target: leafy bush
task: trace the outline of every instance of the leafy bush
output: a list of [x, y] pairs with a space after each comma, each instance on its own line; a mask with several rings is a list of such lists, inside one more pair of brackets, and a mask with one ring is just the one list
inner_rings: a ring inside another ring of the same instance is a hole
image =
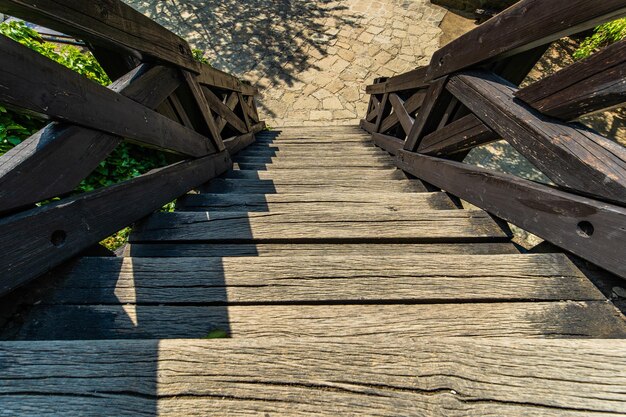
[[[136, 177], [152, 169], [166, 165], [166, 160], [163, 153], [124, 142], [117, 147], [80, 185], [77, 189], [77, 193], [90, 191]], [[111, 81], [93, 55], [73, 46], [60, 46], [44, 41], [37, 32], [29, 28], [22, 21], [12, 21], [0, 24], [0, 33], [22, 44], [102, 85], [109, 85]], [[46, 122], [38, 119], [0, 106], [0, 156], [43, 127]], [[102, 243], [111, 249], [115, 249], [123, 243], [128, 235], [129, 230], [125, 229]]]
[[574, 59], [584, 59], [603, 47], [619, 41], [626, 38], [626, 18], [622, 18], [599, 26], [594, 29], [594, 34], [583, 41], [578, 49], [574, 54]]

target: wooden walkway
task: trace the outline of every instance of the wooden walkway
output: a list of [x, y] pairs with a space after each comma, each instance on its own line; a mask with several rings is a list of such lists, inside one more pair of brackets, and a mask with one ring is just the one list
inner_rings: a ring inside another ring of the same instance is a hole
[[256, 142], [234, 158], [235, 169], [179, 200], [178, 212], [153, 214], [136, 227], [124, 257], [83, 257], [59, 272], [52, 289], [21, 313], [5, 328], [0, 346], [0, 416], [47, 414], [101, 415], [115, 409], [115, 415], [369, 415], [388, 416], [617, 415], [626, 413], [626, 324], [621, 314], [564, 254], [521, 254], [511, 242], [508, 234], [484, 211], [458, 209], [445, 192], [430, 192], [420, 180], [406, 178], [387, 153], [374, 146], [369, 136], [356, 127], [286, 129], [258, 134]]

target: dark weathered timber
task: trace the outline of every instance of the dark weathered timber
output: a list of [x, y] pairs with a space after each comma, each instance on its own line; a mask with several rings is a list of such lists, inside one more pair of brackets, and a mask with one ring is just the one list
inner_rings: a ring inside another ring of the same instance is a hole
[[[86, 176], [121, 142], [123, 138], [90, 129], [63, 123], [52, 123], [0, 157], [0, 212], [4, 212], [32, 204], [73, 191]], [[153, 67], [144, 64], [115, 82], [109, 88], [149, 108], [155, 108], [176, 89], [180, 82], [177, 71], [171, 68], [159, 66]]]
[[559, 39], [594, 27], [601, 23], [610, 21], [626, 14], [626, 3], [622, 0], [605, 0], [596, 3], [590, 8], [588, 0], [522, 0], [502, 13], [435, 52], [428, 68], [426, 79], [432, 80], [475, 65], [518, 54]]
[[[204, 122], [209, 133], [212, 144], [219, 151], [225, 150], [221, 134], [216, 125], [215, 120], [211, 111], [212, 108], [207, 101], [207, 97], [194, 75], [187, 71], [182, 71], [183, 77], [194, 101], [197, 106], [202, 119]], [[241, 133], [245, 133], [245, 130]]]
[[251, 127], [250, 132], [236, 137], [227, 139], [223, 142], [225, 147], [231, 155], [235, 155], [243, 149], [254, 143], [256, 139], [254, 135], [265, 128], [265, 122], [261, 122]]
[[626, 101], [626, 39], [606, 48], [586, 59], [575, 63], [558, 72], [516, 92], [515, 96], [529, 104], [542, 113], [564, 120], [570, 120], [575, 119], [583, 115], [619, 105]]
[[389, 100], [389, 94], [385, 93], [382, 98], [375, 124], [374, 131], [379, 133], [384, 119], [391, 112], [392, 108], [391, 104]]
[[[241, 133], [247, 133], [247, 129], [246, 125], [233, 111], [230, 107], [219, 99], [210, 89], [203, 87], [202, 91], [211, 110], [226, 120], [230, 125]], [[236, 103], [235, 98], [239, 97], [235, 94], [232, 101]]]
[[[404, 103], [404, 107], [406, 111], [409, 115], [413, 115], [419, 109], [423, 102], [426, 94], [426, 90], [420, 90], [409, 97]], [[399, 122], [398, 115], [392, 112], [383, 122], [381, 126], [381, 133], [385, 133], [392, 128]]]
[[366, 91], [367, 94], [376, 94], [391, 93], [408, 90], [426, 88], [430, 85], [425, 80], [427, 69], [427, 67], [422, 67], [394, 77], [386, 79], [386, 81], [380, 83], [367, 86]]
[[33, 112], [46, 115], [56, 120], [70, 122], [127, 138], [142, 144], [196, 157], [203, 156], [215, 151], [215, 147], [203, 136], [142, 105], [107, 88], [99, 85], [77, 73], [10, 39], [3, 36], [0, 39], [0, 50], [3, 55], [3, 64], [0, 68], [0, 84], [6, 88], [0, 88], [0, 102], [26, 109]]
[[200, 68], [200, 72], [197, 76], [197, 81], [202, 85], [238, 92], [242, 92], [246, 95], [254, 95], [258, 93], [258, 90], [241, 82], [241, 81], [232, 75], [218, 70], [208, 65], [201, 64]]
[[367, 120], [361, 120], [360, 123], [360, 127], [370, 133], [377, 133], [376, 130], [376, 126], [374, 123], [366, 121]]
[[415, 151], [419, 145], [423, 137], [437, 129], [440, 122], [453, 97], [446, 89], [448, 78], [444, 77], [433, 82], [428, 89], [424, 101], [405, 143], [404, 149], [410, 151]]
[[447, 88], [484, 122], [513, 146], [555, 183], [584, 193], [611, 201], [626, 202], [626, 148], [595, 133], [572, 125], [568, 125], [542, 115], [535, 110], [515, 99], [514, 95], [516, 88], [504, 80], [492, 74], [482, 71], [471, 71], [451, 77]]
[[392, 136], [386, 135], [379, 133], [373, 133], [372, 138], [375, 144], [386, 151], [391, 154], [396, 155], [399, 150], [403, 149], [404, 145], [404, 140]]
[[64, 0], [0, 0], [0, 12], [51, 28], [104, 47], [108, 49], [116, 49], [135, 56], [143, 61], [159, 60], [176, 65], [195, 72], [199, 72], [199, 65], [193, 58], [189, 45], [181, 38], [119, 0], [94, 0], [86, 1]]
[[499, 136], [474, 115], [470, 114], [450, 123], [428, 135], [423, 138], [418, 148], [418, 152], [425, 154], [440, 155], [449, 155], [466, 151], [474, 147], [482, 145], [499, 139]]
[[397, 94], [393, 93], [389, 97], [390, 102], [402, 128], [407, 135], [409, 134], [412, 128], [415, 121], [410, 115], [405, 107], [405, 102]]
[[513, 176], [499, 173], [455, 162], [402, 151], [397, 155], [397, 161], [400, 168], [469, 202], [489, 212], [549, 241], [626, 279], [626, 266], [623, 261], [626, 244], [626, 209], [621, 207], [578, 196]]
[[0, 260], [0, 270], [4, 272], [0, 280], [0, 296], [68, 260], [82, 251], [133, 222], [145, 216], [193, 188], [223, 173], [232, 166], [227, 151], [195, 160], [178, 163], [107, 188], [57, 202], [4, 218], [0, 222], [0, 245], [4, 255]]

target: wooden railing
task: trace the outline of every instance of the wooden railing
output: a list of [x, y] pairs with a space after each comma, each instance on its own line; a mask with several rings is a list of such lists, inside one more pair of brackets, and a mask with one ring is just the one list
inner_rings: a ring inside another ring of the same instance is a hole
[[[5, 37], [0, 36], [0, 103], [47, 117], [51, 123], [0, 158], [0, 283], [0, 296], [58, 265], [117, 231], [149, 214], [181, 195], [229, 169], [232, 165], [230, 156], [254, 141], [254, 134], [265, 127], [258, 117], [255, 101], [256, 89], [227, 74], [195, 61], [189, 45], [182, 39], [118, 0], [0, 0], [0, 11], [62, 32], [84, 41], [114, 82], [107, 89]], [[169, 152], [182, 161], [122, 183], [92, 192], [68, 197], [41, 207], [34, 206], [38, 202], [68, 195], [124, 140]]]
[[[366, 89], [371, 96], [368, 111], [360, 126], [372, 134], [376, 144], [396, 156], [397, 166], [409, 173], [626, 279], [626, 148], [572, 121], [584, 115], [622, 104], [626, 98], [626, 41], [622, 41], [535, 83], [522, 89], [518, 87], [552, 42], [626, 15], [626, 0], [605, 0], [591, 4], [585, 0], [522, 0], [514, 6], [436, 52], [428, 66], [388, 79], [380, 78]], [[503, 138], [551, 180], [551, 185], [542, 184], [462, 163], [469, 150]]]

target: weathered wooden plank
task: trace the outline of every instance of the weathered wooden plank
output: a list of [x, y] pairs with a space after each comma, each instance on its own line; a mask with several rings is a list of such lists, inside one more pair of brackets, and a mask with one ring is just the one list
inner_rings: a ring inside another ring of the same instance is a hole
[[374, 132], [379, 132], [382, 125], [383, 120], [390, 114], [392, 108], [389, 99], [389, 94], [384, 94], [382, 98], [378, 113], [376, 120], [374, 124]]
[[386, 81], [382, 83], [370, 85], [366, 87], [366, 94], [374, 94], [391, 93], [413, 89], [428, 88], [428, 83], [424, 80], [428, 69], [427, 67], [421, 67], [414, 70], [390, 78]]
[[376, 256], [384, 258], [390, 255], [402, 254], [463, 255], [502, 254], [515, 254], [520, 253], [512, 243], [460, 243], [448, 244], [444, 243], [432, 244], [369, 244], [365, 243], [355, 244], [242, 244], [170, 243], [165, 243], [136, 243], [125, 246], [124, 256], [141, 257], [226, 257], [249, 256], [327, 256], [330, 252], [335, 256]]
[[380, 192], [427, 192], [419, 180], [394, 180], [350, 179], [304, 178], [256, 180], [238, 179], [223, 179], [219, 178], [202, 187], [202, 192], [223, 194], [229, 193], [265, 194], [288, 193], [317, 193], [329, 190], [339, 193], [352, 191], [373, 193]]
[[209, 65], [201, 64], [199, 67], [199, 72], [197, 79], [200, 84], [212, 87], [238, 92], [242, 92], [246, 95], [254, 95], [258, 93], [258, 90], [252, 87], [242, 83], [239, 79], [232, 75], [214, 68]]
[[422, 138], [428, 134], [436, 130], [449, 104], [453, 97], [446, 89], [448, 78], [444, 77], [433, 82], [428, 89], [422, 106], [404, 144], [404, 149], [411, 151], [415, 151], [420, 144]]
[[286, 194], [190, 194], [178, 199], [177, 210], [182, 211], [212, 211], [265, 212], [269, 211], [300, 212], [321, 212], [340, 208], [348, 210], [409, 211], [415, 211], [433, 209], [457, 209], [445, 193], [374, 193], [352, 192], [335, 193], [330, 192]]
[[[0, 157], [0, 213], [23, 207], [73, 191], [85, 177], [91, 173], [106, 156], [121, 142], [122, 138], [86, 128], [59, 123], [52, 123]], [[177, 72], [173, 69], [167, 67], [142, 65], [133, 70], [110, 86], [111, 89], [150, 108], [155, 108], [176, 89], [180, 82]]]
[[330, 168], [319, 171], [302, 168], [303, 169], [283, 170], [258, 171], [250, 170], [232, 170], [225, 174], [223, 178], [235, 179], [278, 180], [307, 179], [318, 178], [335, 179], [339, 178], [344, 179], [373, 179], [404, 180], [408, 178], [403, 171], [396, 168], [388, 169], [370, 169]]
[[479, 64], [511, 56], [594, 27], [601, 23], [610, 21], [626, 14], [626, 4], [621, 0], [607, 0], [597, 3], [597, 7], [589, 7], [588, 0], [553, 0], [548, 2], [541, 0], [522, 0], [502, 13], [468, 33], [462, 36], [435, 52], [428, 68], [426, 79], [431, 80]]
[[64, 283], [47, 298], [42, 299], [42, 304], [166, 304], [170, 303], [209, 305], [213, 304], [320, 303], [356, 303], [387, 302], [408, 303], [546, 301], [605, 301], [604, 297], [586, 277], [562, 254], [520, 255], [409, 255], [397, 253], [382, 258], [378, 256], [313, 256], [204, 258], [81, 258], [67, 273]]
[[235, 164], [235, 167], [242, 170], [286, 170], [306, 168], [324, 170], [331, 168], [352, 168], [381, 169], [385, 170], [394, 167], [392, 162], [373, 161], [369, 162], [365, 161], [362, 162], [358, 161], [342, 160], [338, 159], [332, 160], [316, 159], [318, 160], [286, 161], [279, 160], [271, 163], [255, 162], [239, 162]]
[[193, 58], [190, 47], [184, 40], [122, 2], [117, 0], [96, 0], [85, 2], [78, 2], [71, 0], [0, 0], [0, 11], [59, 31], [107, 48], [121, 50], [136, 56], [145, 61], [154, 58], [197, 72], [200, 66]]
[[[226, 100], [225, 104], [229, 109], [234, 110], [236, 106], [239, 99], [238, 95], [234, 94], [236, 93], [231, 93]], [[221, 132], [227, 124], [228, 123], [226, 119], [220, 116], [218, 116], [218, 123], [217, 121], [218, 130]]]
[[585, 114], [601, 110], [619, 105], [626, 101], [626, 41], [621, 41], [604, 49], [585, 60], [577, 62], [560, 71], [516, 92], [515, 96], [529, 104], [539, 111], [550, 116], [565, 120], [575, 119]]
[[26, 318], [26, 323], [12, 340], [66, 340], [203, 338], [211, 332], [221, 330], [232, 338], [303, 337], [315, 337], [321, 341], [330, 338], [359, 338], [370, 335], [400, 339], [408, 337], [557, 337], [612, 338], [626, 337], [626, 324], [617, 310], [605, 301], [589, 302], [536, 302], [462, 304], [463, 314], [459, 314], [459, 304], [399, 305], [323, 305], [229, 306], [227, 311], [223, 306], [216, 306], [88, 305], [84, 306], [66, 305], [45, 305], [37, 307]]
[[0, 224], [0, 248], [4, 255], [0, 260], [0, 269], [3, 273], [0, 279], [0, 296], [58, 265], [133, 222], [138, 220], [184, 193], [229, 169], [232, 162], [225, 151], [221, 153], [192, 161], [178, 163], [113, 186], [67, 199], [1, 219]]
[[623, 260], [626, 243], [626, 209], [561, 191], [513, 176], [494, 172], [454, 162], [402, 151], [398, 156], [398, 164], [404, 170], [506, 220], [622, 277], [626, 277], [626, 269]]
[[226, 120], [232, 127], [236, 129], [241, 133], [247, 133], [247, 128], [244, 122], [236, 116], [236, 114], [224, 103], [208, 88], [204, 87], [202, 90], [206, 99], [208, 103], [208, 107], [217, 114]]
[[7, 414], [42, 413], [72, 415], [103, 415], [113, 409], [120, 415], [146, 414], [203, 416], [209, 413], [217, 416], [270, 414], [335, 416], [376, 414], [385, 417], [401, 415], [466, 416], [583, 416], [593, 414], [624, 414], [626, 398], [626, 342], [619, 340], [543, 339], [503, 338], [488, 340], [465, 338], [400, 339], [391, 344], [387, 338], [373, 336], [361, 339], [288, 339], [274, 338], [219, 340], [0, 342], [0, 359], [6, 364], [1, 386], [3, 407]]
[[449, 124], [431, 133], [423, 138], [418, 148], [418, 153], [437, 155], [448, 155], [466, 151], [474, 147], [482, 145], [499, 139], [498, 135], [473, 114], [470, 114], [452, 122]]
[[[189, 90], [194, 103], [197, 107], [208, 132], [213, 146], [220, 152], [225, 149], [220, 131], [218, 129], [212, 114], [210, 106], [207, 100], [206, 88], [203, 89], [199, 84], [195, 76], [186, 71], [182, 71], [182, 75]], [[245, 130], [240, 133], [248, 133]]]
[[[288, 155], [272, 156], [258, 156], [238, 155], [234, 157], [233, 161], [238, 163], [261, 164], [288, 165], [301, 164], [301, 166], [317, 166], [324, 167], [331, 166], [340, 167], [361, 166], [377, 166], [380, 164], [389, 167], [393, 160], [387, 155], [383, 153], [376, 155], [364, 155], [352, 154], [345, 150], [341, 155], [331, 156], [329, 155], [309, 154], [289, 156]], [[346, 154], [350, 155], [347, 158]]]
[[205, 155], [216, 150], [205, 137], [138, 103], [111, 90], [97, 84], [77, 73], [10, 39], [3, 36], [0, 40], [0, 50], [3, 55], [3, 64], [0, 68], [0, 82], [5, 88], [0, 89], [0, 102], [16, 106], [41, 114], [47, 115], [57, 120], [70, 122], [134, 140], [140, 143], [197, 157]]
[[296, 241], [358, 241], [377, 242], [394, 241], [407, 243], [488, 241], [504, 241], [508, 238], [486, 213], [479, 211], [451, 210], [424, 210], [419, 213], [390, 212], [382, 211], [378, 214], [336, 210], [323, 213], [284, 213], [280, 212], [266, 213], [227, 212], [221, 213], [159, 213], [152, 216], [136, 228], [131, 240], [132, 242], [166, 240], [228, 241], [235, 242], [255, 241], [273, 243], [292, 243]]
[[394, 112], [400, 123], [400, 124], [407, 135], [411, 131], [413, 124], [415, 121], [409, 114], [405, 106], [405, 102], [399, 98], [397, 94], [390, 94], [389, 99], [393, 108]]
[[448, 82], [448, 89], [468, 107], [479, 118], [505, 139], [556, 184], [578, 190], [584, 193], [613, 201], [626, 202], [626, 148], [586, 129], [561, 123], [545, 117], [527, 105], [514, 100], [515, 87], [495, 75], [480, 71], [474, 71], [455, 76]]
[[387, 152], [395, 156], [399, 150], [403, 149], [404, 145], [404, 140], [391, 136], [378, 133], [373, 133], [372, 138], [375, 144]]
[[[420, 108], [423, 103], [426, 94], [426, 90], [421, 90], [414, 94], [404, 102], [404, 106], [406, 110], [409, 114], [413, 114]], [[381, 126], [381, 132], [383, 133], [387, 131], [392, 128], [395, 124], [399, 122], [398, 117], [394, 112], [384, 120]]]

